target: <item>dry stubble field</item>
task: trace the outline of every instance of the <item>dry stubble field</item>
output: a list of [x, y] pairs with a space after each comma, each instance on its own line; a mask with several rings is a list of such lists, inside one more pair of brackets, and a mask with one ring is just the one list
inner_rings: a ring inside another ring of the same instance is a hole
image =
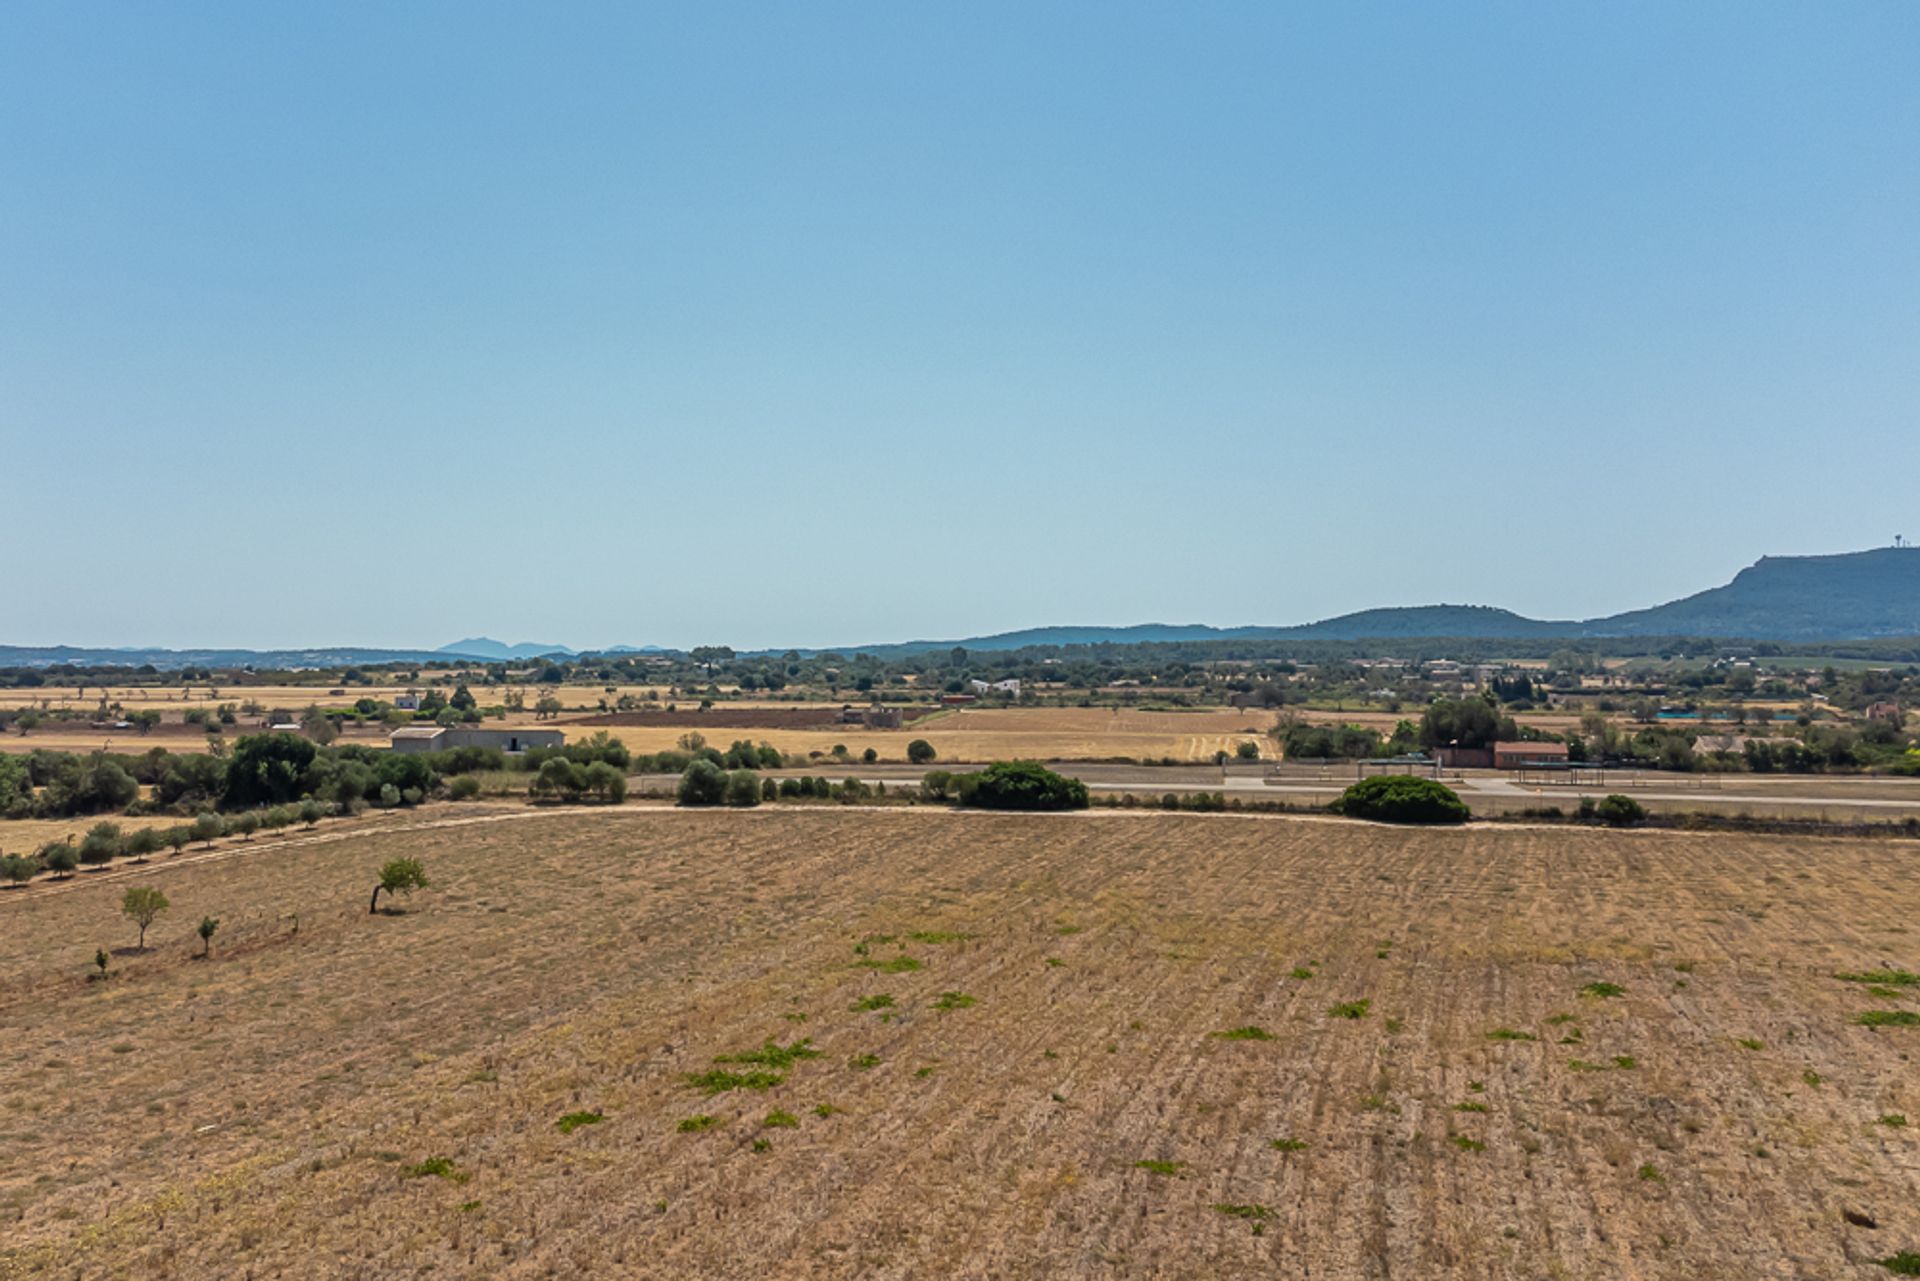
[[[596, 812], [505, 810], [303, 836], [235, 855], [151, 866], [175, 906], [145, 954], [104, 985], [82, 979], [96, 943], [132, 941], [115, 912], [121, 882], [0, 896], [0, 1276], [163, 1277], [1875, 1277], [1872, 1259], [1920, 1245], [1920, 1028], [1857, 1026], [1862, 1010], [1914, 1010], [1914, 987], [1877, 997], [1835, 972], [1920, 963], [1914, 843], [1529, 829], [1401, 830], [1322, 820], [1119, 814], [1026, 817], [841, 809], [700, 813], [632, 806]], [[371, 869], [400, 853], [423, 857], [436, 884], [396, 917], [367, 915]], [[783, 1079], [710, 1096], [688, 1082], [724, 1056], [806, 1042], [786, 1065], [723, 1065]], [[206, 912], [225, 921], [212, 961], [188, 960], [192, 925]], [[563, 1134], [558, 1118], [583, 1110], [605, 1118]]]

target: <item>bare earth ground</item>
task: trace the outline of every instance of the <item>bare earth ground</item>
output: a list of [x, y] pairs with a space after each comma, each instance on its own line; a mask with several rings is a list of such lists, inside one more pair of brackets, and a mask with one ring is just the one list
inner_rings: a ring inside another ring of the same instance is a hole
[[[95, 946], [133, 941], [115, 906], [128, 878], [0, 896], [0, 1276], [161, 1277], [1880, 1277], [1871, 1259], [1920, 1246], [1920, 1028], [1856, 1026], [1860, 1011], [1916, 1009], [1913, 987], [1879, 998], [1834, 972], [1920, 962], [1914, 843], [1532, 829], [1399, 830], [1328, 820], [1126, 814], [1024, 817], [838, 809], [703, 813], [635, 807], [595, 811], [500, 810], [319, 832], [145, 869], [175, 904], [142, 954], [101, 985], [83, 981]], [[706, 1095], [684, 1081], [722, 1055], [806, 1037], [821, 1055], [788, 1064], [778, 1085]], [[435, 882], [398, 916], [367, 915], [372, 869], [401, 853], [423, 857]], [[223, 919], [211, 961], [188, 960], [193, 925], [208, 912]], [[563, 1135], [555, 1121], [583, 1109], [606, 1118]], [[1363, 1018], [1333, 1017], [1335, 1003], [1365, 1000]], [[1251, 1026], [1272, 1040], [1216, 1037]]]

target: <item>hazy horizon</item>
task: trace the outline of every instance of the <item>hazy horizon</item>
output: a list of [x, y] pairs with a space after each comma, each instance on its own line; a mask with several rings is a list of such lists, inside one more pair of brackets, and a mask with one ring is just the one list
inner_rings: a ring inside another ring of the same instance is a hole
[[0, 13], [0, 447], [14, 537], [0, 613], [0, 643], [93, 646], [430, 648], [473, 635], [571, 645], [849, 646], [1067, 625], [1304, 623], [1372, 607], [1456, 602], [1563, 620], [1647, 607], [1724, 583], [1759, 556], [1863, 550], [1907, 532], [1896, 477], [1920, 473], [1920, 237], [1920, 10], [1910, 5], [1630, 4], [1575, 11], [1488, 4], [1415, 11], [1250, 5], [668, 10], [611, 6], [132, 10], [21, 2]]
[[[1466, 607], [1507, 608], [1495, 602], [1461, 601], [1405, 601], [1307, 618], [1224, 621], [1200, 619], [1145, 618], [1133, 619], [1056, 619], [1005, 627], [984, 627], [951, 632], [819, 641], [784, 639], [739, 643], [725, 636], [704, 636], [694, 639], [623, 638], [583, 644], [566, 637], [526, 637], [482, 629], [447, 638], [419, 641], [368, 641], [349, 638], [267, 645], [250, 645], [216, 638], [171, 644], [136, 640], [94, 644], [72, 641], [22, 641], [0, 636], [0, 644], [43, 648], [64, 645], [78, 648], [199, 650], [204, 649], [296, 650], [352, 648], [375, 650], [435, 651], [468, 640], [487, 640], [513, 647], [532, 644], [587, 653], [604, 652], [617, 648], [687, 650], [698, 644], [729, 644], [737, 650], [751, 651], [793, 648], [809, 651], [847, 651], [905, 643], [965, 641], [1042, 628], [1211, 627], [1224, 630], [1245, 627], [1289, 627], [1324, 622], [1346, 615], [1374, 610], [1427, 607]], [[1579, 622], [1608, 616], [1596, 613], [1547, 618], [1510, 611], [1542, 622]], [[1823, 555], [1836, 553], [1767, 553], [1773, 556]], [[1878, 549], [1857, 547], [1837, 554]], [[1629, 609], [1669, 603], [1659, 600]], [[1724, 585], [1715, 582], [1699, 590]]]

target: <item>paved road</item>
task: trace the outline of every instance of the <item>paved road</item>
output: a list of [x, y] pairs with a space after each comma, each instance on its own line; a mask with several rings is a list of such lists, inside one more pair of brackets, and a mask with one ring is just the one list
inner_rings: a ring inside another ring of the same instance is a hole
[[[1618, 789], [1642, 801], [1679, 803], [1703, 810], [1772, 808], [1815, 809], [1826, 807], [1920, 815], [1920, 780], [1914, 780], [1910, 797], [1848, 795], [1846, 784], [1835, 782], [1833, 791], [1819, 795], [1783, 795], [1764, 792], [1660, 787], [1661, 775], [1637, 775], [1612, 785], [1592, 787], [1522, 785], [1503, 775], [1489, 772], [1447, 776], [1445, 781], [1471, 803], [1475, 796], [1517, 802], [1572, 805], [1587, 795], [1596, 798]], [[1092, 791], [1147, 793], [1217, 791], [1237, 796], [1338, 795], [1352, 780], [1339, 770], [1278, 779], [1258, 767], [1187, 767], [1060, 764], [1052, 767], [1085, 782]], [[926, 771], [914, 766], [845, 764], [835, 767], [781, 772], [819, 774], [836, 780], [851, 776], [871, 784], [884, 782], [891, 787], [916, 782]]]

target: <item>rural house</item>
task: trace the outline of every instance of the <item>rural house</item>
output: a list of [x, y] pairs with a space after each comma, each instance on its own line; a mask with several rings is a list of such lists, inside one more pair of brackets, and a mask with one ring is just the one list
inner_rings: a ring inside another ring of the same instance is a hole
[[397, 729], [390, 735], [390, 749], [397, 752], [419, 753], [444, 751], [462, 747], [493, 748], [509, 754], [517, 754], [533, 748], [557, 748], [564, 745], [564, 732], [556, 730], [513, 728], [446, 727], [420, 726]]
[[1493, 762], [1496, 769], [1516, 769], [1561, 766], [1568, 764], [1570, 759], [1569, 746], [1564, 743], [1542, 742], [1496, 742], [1493, 747]]

